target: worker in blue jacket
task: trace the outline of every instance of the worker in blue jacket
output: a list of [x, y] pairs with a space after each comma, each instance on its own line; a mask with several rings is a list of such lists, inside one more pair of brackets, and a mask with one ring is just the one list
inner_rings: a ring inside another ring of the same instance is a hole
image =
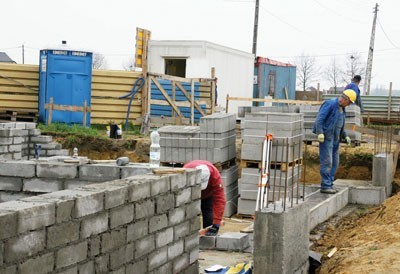
[[359, 85], [361, 81], [361, 76], [359, 75], [355, 75], [352, 79], [350, 84], [347, 85], [344, 90], [346, 90], [351, 89], [355, 91], [357, 96], [355, 103], [356, 105], [360, 107], [360, 111], [363, 112], [364, 112], [364, 110], [361, 99], [361, 93], [359, 87]]
[[344, 129], [345, 121], [345, 107], [356, 101], [357, 94], [354, 90], [349, 89], [344, 91], [339, 97], [325, 101], [321, 106], [319, 111], [313, 128], [313, 132], [318, 135], [320, 160], [321, 192], [324, 193], [333, 194], [337, 192], [333, 187], [334, 176], [339, 164], [339, 144], [341, 139], [345, 139], [348, 145], [351, 143], [351, 139], [347, 135]]

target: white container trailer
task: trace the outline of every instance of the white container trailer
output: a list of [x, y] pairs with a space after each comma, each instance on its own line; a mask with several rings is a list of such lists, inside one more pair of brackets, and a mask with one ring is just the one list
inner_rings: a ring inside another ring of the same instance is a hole
[[[217, 84], [217, 104], [222, 107], [226, 107], [226, 98], [227, 94], [232, 97], [244, 97], [253, 98], [253, 92], [254, 56], [253, 54], [205, 41], [161, 40], [163, 41], [150, 40], [149, 45], [148, 56], [149, 72], [166, 74], [178, 76], [186, 78], [211, 78], [211, 68], [215, 67], [215, 75], [218, 79]], [[234, 113], [238, 113], [238, 106], [251, 106], [251, 101], [229, 101], [229, 112]]]

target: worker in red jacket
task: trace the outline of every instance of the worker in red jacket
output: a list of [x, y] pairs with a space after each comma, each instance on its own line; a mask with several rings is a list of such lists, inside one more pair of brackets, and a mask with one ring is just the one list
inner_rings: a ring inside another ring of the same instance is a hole
[[222, 219], [226, 203], [225, 195], [224, 190], [224, 185], [219, 172], [217, 168], [211, 163], [207, 161], [203, 160], [196, 160], [189, 162], [184, 165], [185, 168], [195, 168], [201, 170], [201, 208], [203, 220], [203, 228], [210, 227], [205, 234], [208, 236], [216, 236], [218, 232]]

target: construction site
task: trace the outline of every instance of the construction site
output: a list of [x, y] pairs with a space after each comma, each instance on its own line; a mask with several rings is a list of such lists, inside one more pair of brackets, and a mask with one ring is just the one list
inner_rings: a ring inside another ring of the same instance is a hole
[[[255, 0], [253, 47], [252, 53], [201, 40], [153, 40], [151, 30], [136, 27], [135, 62], [128, 71], [95, 68], [96, 53], [71, 48], [65, 40], [59, 46], [39, 49], [39, 64], [18, 64], [0, 51], [0, 274], [145, 274], [168, 273], [261, 274], [400, 273], [400, 168], [398, 162], [400, 147], [400, 96], [394, 95], [391, 81], [387, 95], [371, 95], [372, 64], [378, 4], [374, 7], [372, 31], [367, 63], [362, 75], [363, 93], [359, 88], [361, 76], [354, 73], [348, 85], [332, 92], [318, 88], [299, 90], [299, 65], [256, 55], [259, 0]], [[330, 159], [324, 157], [328, 146]]]

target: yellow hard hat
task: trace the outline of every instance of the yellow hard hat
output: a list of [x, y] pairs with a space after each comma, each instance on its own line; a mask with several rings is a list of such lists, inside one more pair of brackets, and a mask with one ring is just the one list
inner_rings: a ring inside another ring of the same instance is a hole
[[357, 96], [355, 91], [351, 89], [346, 89], [348, 90], [344, 90], [343, 93], [343, 94], [347, 96], [352, 103], [353, 103], [357, 100], [356, 99]]

